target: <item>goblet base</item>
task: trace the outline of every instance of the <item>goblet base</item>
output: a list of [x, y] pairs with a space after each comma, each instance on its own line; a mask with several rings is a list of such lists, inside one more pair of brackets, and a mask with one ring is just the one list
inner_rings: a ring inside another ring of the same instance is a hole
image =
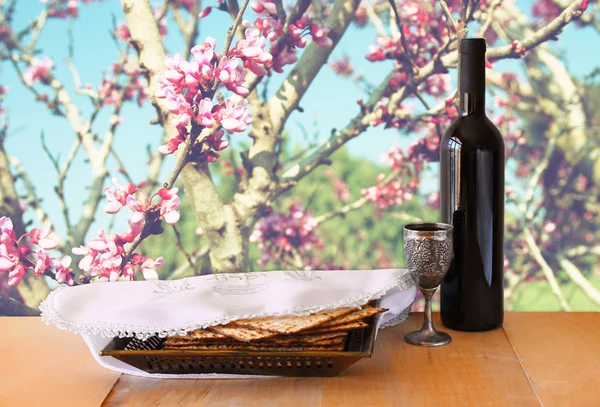
[[444, 332], [421, 330], [417, 331], [411, 332], [404, 337], [406, 342], [412, 345], [430, 347], [434, 347], [446, 345], [451, 343], [452, 339], [450, 335]]

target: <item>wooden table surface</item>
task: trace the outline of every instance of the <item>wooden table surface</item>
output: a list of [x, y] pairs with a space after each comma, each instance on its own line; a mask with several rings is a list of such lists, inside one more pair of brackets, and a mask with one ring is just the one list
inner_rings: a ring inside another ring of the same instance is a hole
[[[69, 332], [46, 326], [36, 317], [0, 318], [0, 407], [73, 406], [209, 406], [213, 407], [260, 406], [361, 406], [553, 406], [568, 407], [600, 405], [600, 313], [507, 313], [504, 328], [484, 333], [464, 333], [452, 331], [453, 341], [451, 345], [439, 348], [420, 348], [407, 345], [403, 340], [404, 334], [421, 326], [422, 314], [414, 314], [400, 326], [386, 329], [379, 334], [373, 358], [361, 360], [334, 378], [277, 378], [230, 380], [172, 380], [143, 378], [124, 375], [104, 369], [95, 362], [81, 338]], [[441, 327], [439, 316], [435, 315], [437, 327]]]

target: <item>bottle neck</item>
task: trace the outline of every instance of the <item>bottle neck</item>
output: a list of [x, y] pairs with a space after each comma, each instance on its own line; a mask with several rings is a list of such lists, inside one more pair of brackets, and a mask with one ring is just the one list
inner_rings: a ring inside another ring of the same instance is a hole
[[460, 65], [460, 75], [459, 79], [460, 85], [460, 108], [462, 116], [473, 115], [485, 115], [485, 53], [479, 52], [473, 52], [467, 53], [461, 52]]
[[461, 116], [480, 115], [485, 115], [485, 93], [477, 92], [463, 92], [460, 96], [460, 108]]

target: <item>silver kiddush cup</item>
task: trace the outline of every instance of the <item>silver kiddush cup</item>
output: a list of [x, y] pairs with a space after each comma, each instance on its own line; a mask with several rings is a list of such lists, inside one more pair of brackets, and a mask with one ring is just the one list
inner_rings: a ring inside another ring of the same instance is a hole
[[442, 223], [415, 223], [404, 226], [404, 254], [407, 267], [413, 279], [425, 298], [425, 306], [424, 321], [421, 330], [412, 332], [406, 335], [405, 341], [410, 344], [420, 346], [441, 346], [451, 343], [451, 337], [446, 333], [436, 331], [433, 326], [431, 312], [431, 298], [449, 269], [452, 253], [452, 238], [453, 226]]

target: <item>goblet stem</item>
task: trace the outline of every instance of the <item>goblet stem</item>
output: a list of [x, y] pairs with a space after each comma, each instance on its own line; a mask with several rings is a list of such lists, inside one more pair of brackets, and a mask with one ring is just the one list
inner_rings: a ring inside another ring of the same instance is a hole
[[425, 315], [423, 323], [421, 330], [423, 332], [427, 332], [431, 334], [435, 333], [436, 331], [434, 327], [433, 328], [432, 316], [431, 297], [429, 296], [425, 296], [425, 307], [424, 311]]
[[437, 289], [421, 289], [425, 299], [424, 319], [423, 324], [420, 330], [412, 332], [406, 335], [405, 340], [409, 344], [421, 346], [442, 346], [451, 342], [451, 338], [446, 332], [439, 332], [433, 327], [431, 304], [431, 299], [436, 290]]

